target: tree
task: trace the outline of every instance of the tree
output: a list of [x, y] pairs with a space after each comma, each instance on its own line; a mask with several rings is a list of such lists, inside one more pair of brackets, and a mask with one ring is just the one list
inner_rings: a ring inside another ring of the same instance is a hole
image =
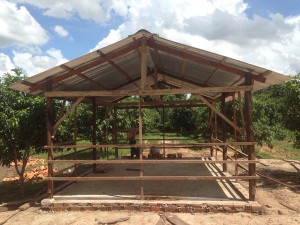
[[[14, 74], [5, 73], [2, 78], [0, 84], [0, 161], [1, 164], [7, 166], [14, 162], [16, 171], [19, 176], [20, 191], [23, 197], [24, 195], [24, 181], [25, 179], [24, 174], [28, 159], [30, 155], [31, 149], [34, 149], [36, 153], [42, 151], [46, 141], [45, 104], [44, 98], [40, 97], [35, 97], [28, 94], [14, 91], [8, 88], [12, 83], [23, 80], [25, 77], [21, 69], [17, 68], [12, 70]], [[20, 167], [18, 167], [18, 161], [22, 162]]]
[[294, 132], [294, 143], [296, 147], [300, 147], [300, 72], [298, 75], [294, 76], [292, 80], [291, 81], [284, 84], [285, 92], [285, 98], [283, 104], [284, 104], [285, 114], [285, 123], [286, 127]]

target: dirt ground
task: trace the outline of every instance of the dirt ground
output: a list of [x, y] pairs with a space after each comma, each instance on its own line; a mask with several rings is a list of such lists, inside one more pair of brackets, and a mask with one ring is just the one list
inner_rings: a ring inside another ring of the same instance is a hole
[[[257, 171], [262, 174], [269, 176], [281, 181], [296, 188], [294, 190], [264, 178], [258, 181], [257, 186], [256, 200], [263, 206], [263, 214], [237, 213], [232, 214], [222, 213], [208, 213], [202, 214], [180, 213], [174, 214], [179, 220], [184, 221], [188, 224], [231, 224], [283, 224], [296, 225], [300, 224], [300, 172], [299, 174], [300, 165], [298, 161], [288, 162], [282, 160], [266, 159], [261, 160], [262, 164], [257, 164]], [[0, 212], [0, 225], [10, 217], [11, 217], [4, 225], [12, 225], [31, 224], [35, 225], [72, 224], [72, 225], [79, 224], [103, 224], [124, 218], [128, 220], [117, 223], [118, 224], [160, 224], [157, 222], [161, 221], [159, 214], [152, 212], [118, 211], [112, 211], [104, 212], [100, 211], [70, 212], [45, 212], [40, 210], [40, 207], [36, 206], [23, 211], [12, 211]], [[246, 189], [247, 187], [247, 182], [240, 182]], [[234, 171], [232, 167], [228, 169]], [[168, 222], [162, 224], [172, 224]], [[184, 223], [174, 223], [179, 225]]]

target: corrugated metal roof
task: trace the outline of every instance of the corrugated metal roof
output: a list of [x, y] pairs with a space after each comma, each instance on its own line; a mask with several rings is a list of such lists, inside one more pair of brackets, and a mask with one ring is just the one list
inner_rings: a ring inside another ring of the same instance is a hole
[[[140, 48], [142, 40], [146, 40], [148, 52], [148, 67], [147, 86], [153, 85], [154, 81], [153, 74], [157, 75], [158, 78], [171, 85], [181, 88], [210, 87], [219, 87], [236, 86], [241, 85], [244, 81], [243, 77], [245, 73], [251, 73], [254, 77], [254, 90], [258, 90], [289, 80], [289, 77], [264, 68], [253, 65], [224, 56], [178, 43], [162, 38], [145, 30], [141, 30], [136, 33], [120, 41], [48, 70], [28, 78], [24, 81], [11, 85], [12, 89], [34, 94], [43, 94], [49, 84], [52, 84], [52, 90], [67, 91], [136, 90], [140, 85], [140, 73], [141, 69], [140, 62]], [[99, 97], [97, 102], [114, 102], [122, 97]], [[205, 96], [212, 99], [219, 97], [219, 94], [213, 93], [206, 93]]]

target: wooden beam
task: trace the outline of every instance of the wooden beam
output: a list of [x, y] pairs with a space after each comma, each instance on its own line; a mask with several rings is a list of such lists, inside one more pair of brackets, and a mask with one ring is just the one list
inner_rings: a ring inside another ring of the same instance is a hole
[[[113, 129], [113, 142], [114, 144], [118, 144], [118, 122], [117, 111], [117, 107], [114, 107], [113, 110], [113, 116], [114, 120]], [[115, 158], [117, 159], [119, 156], [118, 147], [115, 147]]]
[[243, 133], [243, 130], [235, 125], [235, 124], [222, 113], [218, 111], [215, 107], [206, 100], [203, 96], [199, 95], [198, 94], [198, 98], [201, 100], [210, 108], [217, 114], [225, 121], [234, 128], [241, 133]]
[[[181, 59], [183, 60], [182, 63], [180, 77], [183, 78], [184, 78], [184, 73], [187, 61], [186, 59]], [[184, 82], [182, 79], [181, 87], [182, 89]]]
[[[204, 84], [206, 84], [207, 85], [210, 80], [215, 76], [219, 69], [220, 68], [215, 68], [214, 70], [204, 82]], [[221, 65], [227, 58], [228, 57], [223, 57], [223, 58], [220, 62]]]
[[[63, 80], [71, 77], [77, 75], [75, 74], [81, 73], [88, 70], [92, 68], [100, 65], [113, 59], [129, 52], [139, 47], [140, 46], [140, 42], [133, 42], [127, 46], [107, 54], [106, 55], [105, 57], [101, 57], [80, 67], [73, 70], [74, 71], [69, 71], [65, 73], [58, 75], [50, 80], [53, 84], [55, 84]], [[33, 92], [44, 89], [46, 87], [49, 80], [47, 80], [35, 85], [29, 89], [31, 93], [32, 92]]]
[[[249, 141], [254, 141], [253, 123], [252, 118], [252, 92], [250, 91], [245, 91], [244, 96], [245, 94], [245, 113], [246, 133], [246, 140]], [[251, 201], [255, 201], [256, 187], [256, 181], [249, 181], [249, 200]], [[254, 160], [255, 158], [255, 150], [254, 146], [248, 146], [248, 159], [250, 160]], [[253, 85], [254, 79], [253, 81], [253, 77], [250, 73], [246, 75], [245, 80], [245, 84], [248, 85]], [[256, 164], [249, 164], [249, 175], [255, 175], [256, 173]]]
[[75, 101], [77, 102], [73, 103], [69, 110], [57, 121], [53, 127], [53, 132], [55, 132], [59, 126], [70, 113], [73, 112], [77, 105], [78, 106], [80, 104], [85, 97], [80, 97]]
[[[52, 133], [53, 115], [53, 103], [51, 98], [47, 98], [46, 101], [46, 113], [47, 137], [47, 145], [53, 145], [53, 141], [52, 137], [53, 131]], [[48, 181], [47, 188], [47, 194], [49, 198], [53, 198], [54, 188], [53, 181]], [[48, 177], [53, 177], [54, 175], [53, 169], [53, 165], [48, 163]], [[48, 160], [53, 160], [53, 148], [49, 148], [48, 151]], [[50, 90], [52, 89], [52, 85], [51, 84], [48, 86], [48, 90]]]
[[240, 112], [241, 120], [243, 128], [244, 136], [246, 133], [246, 128], [244, 115], [243, 111], [242, 100], [241, 93], [239, 90], [238, 95], [239, 111]]
[[256, 160], [235, 160], [231, 161], [225, 160], [213, 160], [193, 159], [160, 159], [154, 160], [146, 159], [142, 162], [139, 160], [87, 160], [71, 160], [63, 159], [61, 160], [48, 160], [47, 162], [51, 164], [61, 164], [70, 163], [91, 164], [95, 163], [98, 164], [139, 164], [143, 163], [144, 164], [215, 164], [219, 163], [234, 164], [244, 164], [257, 163], [260, 161]]
[[145, 96], [150, 95], [148, 96], [157, 95], [164, 95], [181, 94], [185, 94], [189, 93], [194, 94], [204, 93], [225, 92], [229, 92], [246, 91], [253, 90], [253, 86], [237, 86], [233, 87], [202, 87], [190, 89], [167, 89], [145, 90], [121, 90], [99, 91], [46, 91], [44, 96], [49, 97], [82, 97], [82, 96], [86, 97], [90, 97], [113, 96], [127, 96], [138, 95]]
[[[180, 57], [185, 58], [191, 61], [209, 66], [217, 69], [226, 71], [240, 76], [245, 77], [246, 72], [242, 70], [232, 67], [226, 65], [222, 65], [222, 64], [217, 62], [211, 61], [202, 57], [199, 57], [194, 54], [175, 48], [174, 48], [157, 43], [153, 40], [148, 40], [148, 46], [155, 49]], [[259, 75], [254, 75], [256, 76], [253, 76], [255, 80], [264, 83], [266, 79], [266, 78]]]
[[[224, 120], [223, 119], [221, 123], [222, 137], [222, 141], [224, 144], [227, 140], [227, 129], [226, 124]], [[221, 100], [221, 111], [224, 116], [226, 116], [226, 97], [225, 93], [222, 93]], [[223, 146], [222, 157], [223, 155], [223, 160], [227, 160], [227, 146]], [[223, 163], [223, 172], [227, 172], [227, 164]]]
[[146, 41], [144, 38], [141, 43], [141, 89], [144, 90], [146, 85], [147, 71], [147, 48]]
[[[111, 65], [121, 74], [129, 81], [130, 81], [137, 87], [139, 87], [139, 85], [132, 81], [132, 77], [125, 71], [112, 60], [108, 60], [108, 63]], [[102, 50], [97, 50], [97, 53], [103, 57], [105, 57], [105, 54], [100, 51]]]
[[128, 176], [126, 177], [45, 177], [45, 180], [58, 181], [122, 181], [136, 181], [163, 180], [184, 180], [188, 181], [207, 180], [231, 180], [235, 179], [246, 180], [255, 180], [260, 178], [257, 176], [142, 176], [144, 177], [136, 176]]
[[[97, 129], [96, 121], [97, 115], [96, 116], [97, 111], [96, 108], [97, 110], [96, 100], [94, 97], [92, 100], [92, 141], [93, 145], [96, 145], [97, 143], [97, 133], [96, 129]], [[96, 160], [97, 158], [97, 149], [95, 148], [93, 148], [92, 153], [92, 159]], [[97, 165], [95, 164], [93, 164], [93, 171], [96, 172], [96, 169]]]
[[167, 143], [165, 144], [136, 144], [132, 145], [128, 144], [107, 144], [87, 145], [60, 145], [44, 146], [45, 149], [54, 148], [60, 149], [69, 148], [99, 148], [104, 147], [108, 148], [119, 147], [127, 148], [134, 147], [141, 147], [145, 148], [150, 147], [157, 147], [161, 148], [165, 146], [166, 147], [180, 147], [184, 148], [199, 147], [219, 146], [238, 145], [244, 146], [252, 145], [254, 145], [253, 146], [257, 144], [256, 142], [231, 142], [221, 143], [217, 142], [215, 143], [205, 143], [185, 144], [171, 144]]
[[31, 87], [35, 85], [35, 84], [30, 82], [26, 80], [21, 81], [22, 85], [23, 84]]

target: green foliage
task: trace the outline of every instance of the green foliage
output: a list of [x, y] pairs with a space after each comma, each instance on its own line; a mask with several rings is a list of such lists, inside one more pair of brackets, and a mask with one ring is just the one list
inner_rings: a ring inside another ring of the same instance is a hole
[[[14, 74], [7, 73], [3, 75], [0, 85], [0, 160], [0, 164], [9, 166], [11, 162], [14, 162], [16, 171], [19, 176], [20, 192], [23, 197], [24, 195], [24, 174], [28, 159], [30, 155], [30, 149], [32, 148], [37, 152], [42, 151], [46, 141], [45, 114], [45, 100], [41, 97], [34, 97], [25, 93], [17, 92], [9, 89], [9, 85], [15, 82], [23, 80], [26, 77], [22, 74], [22, 70], [17, 68], [13, 70]], [[18, 168], [17, 161], [22, 160], [22, 165]]]
[[37, 151], [41, 151], [45, 143], [45, 100], [41, 97], [34, 97], [25, 93], [17, 92], [9, 89], [8, 86], [13, 83], [24, 79], [25, 77], [22, 73], [21, 69], [14, 69], [12, 74], [7, 73], [3, 75], [0, 85], [0, 153], [0, 161], [2, 165], [8, 165], [14, 161], [15, 157], [19, 160], [26, 157], [26, 151], [33, 147]]

